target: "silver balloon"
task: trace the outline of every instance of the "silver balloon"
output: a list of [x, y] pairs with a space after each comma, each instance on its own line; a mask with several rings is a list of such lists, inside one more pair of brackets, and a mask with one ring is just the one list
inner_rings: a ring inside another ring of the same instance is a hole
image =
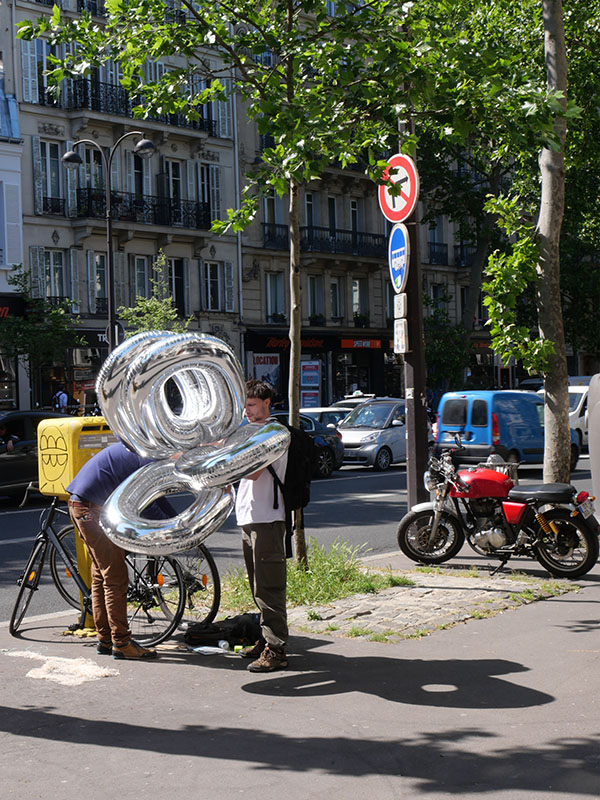
[[[142, 333], [126, 341], [111, 354], [100, 371], [97, 382], [97, 393], [103, 414], [117, 435], [139, 454], [154, 458], [162, 458], [230, 435], [239, 426], [245, 401], [245, 383], [241, 366], [232, 350], [221, 340], [209, 335], [191, 333], [175, 334], [163, 331]], [[169, 380], [173, 381], [182, 398], [181, 410], [175, 413], [167, 399], [166, 386]]]
[[[111, 540], [126, 550], [154, 555], [183, 551], [200, 543], [220, 527], [230, 514], [234, 504], [235, 494], [232, 487], [200, 489], [189, 479], [174, 474], [173, 465], [168, 459], [149, 464], [139, 469], [119, 485], [106, 502], [102, 510], [100, 522], [104, 530]], [[143, 511], [157, 498], [177, 492], [188, 492], [194, 494], [194, 501], [181, 513], [171, 518], [155, 520], [143, 516]]]
[[202, 449], [193, 449], [185, 453], [175, 461], [176, 474], [180, 474], [184, 477], [192, 478], [198, 487], [213, 487], [235, 482], [270, 465], [286, 452], [290, 442], [290, 433], [284, 426], [274, 421], [264, 424], [252, 423], [243, 425], [223, 441], [221, 445], [208, 454]]

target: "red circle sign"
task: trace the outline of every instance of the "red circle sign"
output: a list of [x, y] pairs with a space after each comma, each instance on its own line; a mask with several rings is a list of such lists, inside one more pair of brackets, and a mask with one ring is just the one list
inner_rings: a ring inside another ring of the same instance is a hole
[[[389, 165], [383, 174], [383, 184], [379, 186], [378, 195], [380, 208], [385, 217], [393, 223], [398, 223], [407, 219], [413, 211], [417, 203], [419, 191], [419, 181], [417, 169], [412, 159], [404, 154], [396, 154], [389, 159]], [[389, 191], [388, 187], [390, 183], [396, 184], [400, 183], [402, 187], [400, 193], [392, 195]], [[393, 170], [394, 174], [390, 175], [390, 170]]]

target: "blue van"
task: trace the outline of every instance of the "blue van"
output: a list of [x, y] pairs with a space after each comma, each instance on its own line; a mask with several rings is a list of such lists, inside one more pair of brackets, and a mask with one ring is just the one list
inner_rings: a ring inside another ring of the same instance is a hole
[[[434, 452], [438, 454], [454, 441], [456, 434], [460, 434], [464, 449], [460, 455], [461, 462], [476, 463], [483, 461], [492, 453], [497, 453], [507, 461], [536, 464], [543, 462], [544, 452], [544, 399], [533, 392], [514, 390], [469, 390], [462, 392], [450, 392], [443, 395], [438, 406], [436, 441]], [[575, 468], [579, 455], [577, 437], [571, 428], [571, 470]]]

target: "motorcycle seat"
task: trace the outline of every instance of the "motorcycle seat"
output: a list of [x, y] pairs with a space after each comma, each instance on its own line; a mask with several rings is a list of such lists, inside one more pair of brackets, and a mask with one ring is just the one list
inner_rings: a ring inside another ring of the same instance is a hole
[[547, 484], [522, 485], [514, 487], [508, 492], [508, 499], [512, 501], [523, 502], [527, 502], [534, 501], [552, 503], [571, 503], [575, 489], [572, 485], [563, 483], [545, 483]]

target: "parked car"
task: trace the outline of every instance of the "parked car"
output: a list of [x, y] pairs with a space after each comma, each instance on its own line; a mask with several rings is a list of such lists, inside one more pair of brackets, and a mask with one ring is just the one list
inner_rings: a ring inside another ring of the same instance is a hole
[[339, 428], [342, 438], [344, 449], [343, 463], [370, 466], [379, 471], [387, 470], [391, 464], [406, 461], [405, 401], [401, 399], [384, 399], [370, 400], [356, 407], [340, 424]]
[[332, 406], [330, 407], [301, 408], [300, 413], [327, 426], [338, 427], [339, 423], [353, 410], [349, 407], [340, 407]]
[[[29, 483], [38, 481], [38, 461], [37, 428], [41, 420], [51, 418], [65, 419], [64, 415], [55, 412], [33, 411], [11, 411], [0, 414], [0, 426], [5, 426], [6, 433], [2, 438], [0, 445], [0, 495], [14, 496], [19, 494], [23, 494]], [[13, 445], [8, 445], [9, 439]]]
[[[438, 406], [438, 421], [434, 453], [438, 454], [454, 442], [456, 435], [460, 435], [463, 447], [458, 457], [462, 463], [477, 463], [485, 460], [491, 453], [497, 453], [507, 461], [514, 463], [542, 463], [544, 455], [543, 398], [536, 393], [516, 390], [470, 390], [462, 392], [450, 392], [443, 395]], [[571, 469], [575, 468], [579, 455], [579, 447], [576, 434], [571, 429]]]
[[[314, 442], [317, 452], [317, 462], [315, 473], [316, 478], [328, 478], [334, 469], [338, 469], [342, 466], [344, 450], [340, 433], [335, 429], [331, 428], [301, 413], [299, 421], [300, 428], [310, 435]], [[272, 417], [288, 420], [288, 414], [284, 412], [273, 412]]]
[[[568, 385], [569, 403], [569, 423], [571, 428], [575, 433], [577, 437], [577, 441], [580, 451], [584, 445], [587, 446], [588, 442], [588, 419], [587, 410], [589, 385]], [[544, 399], [544, 389], [540, 389], [538, 393]]]
[[525, 390], [537, 392], [544, 387], [544, 379], [540, 376], [532, 376], [519, 381], [518, 390]]

